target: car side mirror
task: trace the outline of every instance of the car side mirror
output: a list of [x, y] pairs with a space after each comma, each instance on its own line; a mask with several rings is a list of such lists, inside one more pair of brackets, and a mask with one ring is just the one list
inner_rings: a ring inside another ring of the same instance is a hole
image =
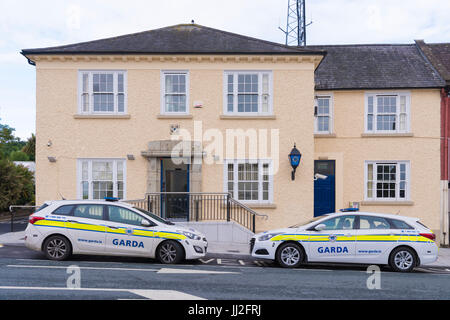
[[154, 225], [152, 224], [147, 220], [143, 219], [141, 222], [141, 226], [146, 227], [150, 227]]
[[325, 229], [326, 227], [326, 225], [324, 224], [320, 224], [318, 225], [313, 228], [317, 231], [321, 231]]

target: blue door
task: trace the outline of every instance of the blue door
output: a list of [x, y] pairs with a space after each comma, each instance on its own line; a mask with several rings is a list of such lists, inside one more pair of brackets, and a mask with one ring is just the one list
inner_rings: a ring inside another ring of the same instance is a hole
[[320, 216], [324, 214], [335, 212], [335, 160], [316, 160], [314, 163], [314, 174], [318, 173], [327, 176], [327, 179], [315, 179], [314, 184], [314, 216]]

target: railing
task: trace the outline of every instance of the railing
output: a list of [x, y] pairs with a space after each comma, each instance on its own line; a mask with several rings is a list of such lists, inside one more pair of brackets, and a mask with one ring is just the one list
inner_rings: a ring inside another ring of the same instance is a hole
[[[14, 232], [15, 228], [14, 227], [14, 223], [18, 224], [17, 223], [16, 219], [24, 220], [25, 218], [28, 219], [29, 215], [30, 215], [36, 211], [34, 210], [40, 206], [15, 205], [11, 205], [10, 207], [9, 205], [9, 211], [11, 215], [10, 230], [12, 232]], [[21, 229], [17, 231], [24, 231], [22, 230], [26, 225], [27, 224], [22, 223], [22, 228], [17, 229]], [[28, 220], [25, 221], [28, 222]]]
[[173, 192], [166, 192], [164, 193], [147, 193], [144, 199], [132, 200], [125, 201], [138, 207], [149, 211], [163, 218], [175, 221], [234, 221], [239, 224], [250, 230], [254, 233], [256, 228], [256, 218], [267, 218], [267, 215], [260, 214], [231, 197], [230, 193], [195, 193]]

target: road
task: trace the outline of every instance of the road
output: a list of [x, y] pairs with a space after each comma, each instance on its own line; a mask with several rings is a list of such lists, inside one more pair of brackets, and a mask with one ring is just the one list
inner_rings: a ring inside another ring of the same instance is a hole
[[[380, 289], [367, 289], [368, 278], [373, 275], [366, 272], [366, 266], [348, 266], [310, 265], [294, 269], [279, 268], [274, 264], [246, 259], [210, 255], [201, 261], [187, 262], [174, 266], [162, 265], [153, 260], [140, 258], [105, 257], [91, 256], [73, 256], [70, 261], [58, 262], [46, 260], [41, 253], [31, 251], [20, 245], [3, 245], [0, 249], [0, 299], [89, 299], [113, 300], [120, 299], [156, 299], [259, 300], [327, 299], [450, 299], [450, 270], [443, 268], [420, 268], [416, 272], [405, 274], [391, 272], [386, 268], [382, 268], [379, 279]], [[81, 289], [72, 289], [75, 287], [80, 285]]]

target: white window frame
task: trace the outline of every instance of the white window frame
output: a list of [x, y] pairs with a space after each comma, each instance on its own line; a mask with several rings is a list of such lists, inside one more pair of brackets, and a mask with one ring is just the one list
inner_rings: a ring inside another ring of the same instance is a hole
[[[410, 92], [388, 92], [365, 93], [365, 133], [377, 133], [386, 134], [407, 133], [411, 132], [410, 108], [411, 102], [411, 96]], [[377, 96], [396, 96], [396, 130], [378, 130], [377, 127]], [[401, 111], [401, 101], [402, 97], [405, 97], [405, 103], [406, 123], [404, 130], [400, 129], [400, 114], [404, 114]], [[369, 97], [373, 97], [373, 111], [371, 114], [373, 115], [372, 126], [372, 130], [369, 130], [368, 115], [369, 117]]]
[[[233, 163], [233, 191], [229, 191], [236, 196], [236, 200], [246, 204], [273, 204], [273, 171], [272, 160], [268, 159], [224, 159], [224, 177], [223, 181], [224, 185], [224, 192], [229, 192], [228, 187], [228, 165]], [[258, 200], [242, 200], [238, 199], [238, 165], [247, 163], [252, 164], [258, 163]], [[268, 199], [263, 201], [263, 167], [264, 163], [268, 165]]]
[[[160, 113], [166, 115], [189, 115], [190, 110], [189, 105], [190, 105], [189, 94], [190, 89], [189, 74], [189, 70], [161, 70], [161, 89], [160, 98], [161, 102]], [[178, 75], [180, 74], [185, 75], [186, 79], [185, 86], [186, 106], [186, 110], [183, 112], [170, 112], [166, 111], [165, 97], [166, 95], [166, 87], [165, 82], [166, 75]]]
[[[224, 72], [223, 83], [223, 114], [227, 115], [240, 116], [262, 116], [273, 115], [273, 76], [272, 71], [268, 70], [240, 70], [238, 71], [228, 70]], [[238, 75], [250, 75], [248, 74], [258, 75], [258, 112], [238, 112]], [[268, 93], [269, 97], [268, 104], [268, 111], [263, 113], [262, 108], [263, 83], [263, 74], [268, 74]], [[228, 111], [228, 76], [233, 74], [233, 112]]]
[[82, 174], [82, 170], [83, 162], [88, 162], [88, 174], [89, 192], [88, 199], [93, 201], [93, 190], [92, 163], [97, 161], [108, 162], [112, 162], [113, 164], [112, 168], [113, 172], [113, 197], [118, 197], [117, 176], [117, 163], [120, 162], [122, 163], [123, 173], [123, 197], [121, 200], [126, 200], [126, 159], [118, 158], [78, 158], [77, 161], [77, 198], [82, 201], [83, 197], [83, 192], [82, 181], [83, 183]]
[[[316, 94], [315, 96], [314, 105], [315, 111], [317, 107], [317, 116], [315, 113], [314, 128], [314, 133], [319, 134], [332, 134], [334, 129], [334, 99], [333, 94]], [[318, 120], [318, 99], [326, 99], [324, 98], [328, 98], [329, 102], [329, 111], [328, 115], [329, 119], [329, 124], [328, 129], [330, 130], [324, 131], [319, 131]]]
[[[364, 170], [364, 197], [365, 201], [377, 201], [384, 202], [389, 201], [395, 202], [410, 201], [411, 176], [410, 161], [405, 160], [399, 161], [390, 161], [385, 160], [381, 161], [365, 161]], [[377, 172], [377, 165], [385, 165], [387, 164], [396, 164], [395, 198], [379, 198], [376, 196]], [[405, 180], [406, 184], [405, 193], [405, 197], [403, 198], [400, 197], [400, 173], [401, 175], [400, 168], [401, 163], [405, 165]], [[372, 177], [372, 197], [368, 197], [368, 172], [369, 174], [368, 166], [373, 164]]]
[[[90, 114], [97, 115], [108, 114], [106, 115], [117, 114], [121, 115], [127, 113], [127, 107], [128, 103], [127, 98], [127, 72], [124, 70], [78, 70], [78, 114]], [[114, 104], [114, 111], [110, 112], [94, 111], [94, 103], [93, 80], [93, 74], [113, 74], [113, 82]], [[123, 75], [124, 97], [124, 110], [119, 112], [118, 109], [118, 77], [119, 73]], [[84, 94], [83, 89], [83, 74], [88, 74], [88, 81], [89, 109], [86, 111], [83, 110], [83, 100], [82, 95]]]

